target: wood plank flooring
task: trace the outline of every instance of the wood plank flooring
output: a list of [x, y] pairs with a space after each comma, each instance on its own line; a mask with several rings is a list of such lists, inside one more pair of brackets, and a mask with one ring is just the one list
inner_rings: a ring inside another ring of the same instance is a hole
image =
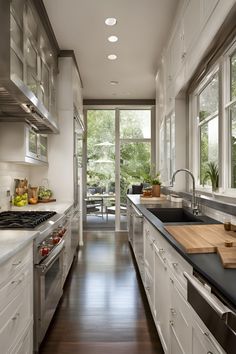
[[66, 283], [63, 296], [50, 327], [40, 349], [40, 354], [145, 354], [164, 354], [162, 349], [140, 281], [135, 271], [127, 239], [127, 233], [116, 233], [112, 231], [91, 231], [84, 234], [85, 246], [78, 252], [78, 258], [74, 263]]

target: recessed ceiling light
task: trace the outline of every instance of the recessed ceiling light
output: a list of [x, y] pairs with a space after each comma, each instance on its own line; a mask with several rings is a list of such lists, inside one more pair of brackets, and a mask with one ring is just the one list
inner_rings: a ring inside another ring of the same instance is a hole
[[117, 55], [113, 54], [109, 54], [111, 55], [108, 55], [108, 59], [111, 60], [116, 60], [117, 59]]
[[117, 22], [116, 18], [106, 18], [105, 23], [107, 26], [114, 26]]
[[114, 35], [108, 37], [108, 41], [113, 43], [118, 41], [118, 37]]
[[109, 84], [114, 85], [118, 85], [119, 82], [114, 80], [113, 80], [109, 82], [111, 83]]

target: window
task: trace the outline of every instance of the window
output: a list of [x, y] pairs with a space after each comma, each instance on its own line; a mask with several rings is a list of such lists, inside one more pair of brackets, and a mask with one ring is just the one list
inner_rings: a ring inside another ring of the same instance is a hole
[[230, 142], [229, 152], [230, 156], [230, 170], [231, 172], [229, 177], [230, 181], [229, 182], [231, 188], [236, 188], [236, 52], [233, 52], [233, 54], [229, 56], [230, 75], [229, 90], [229, 101], [226, 105], [227, 107], [229, 120]]
[[160, 150], [160, 166], [161, 178], [163, 182], [169, 183], [173, 174], [175, 170], [175, 116], [173, 112], [172, 112], [164, 118], [160, 128], [160, 146], [164, 147]]
[[200, 141], [199, 146], [200, 168], [200, 184], [204, 184], [205, 180], [207, 165], [210, 161], [218, 164], [218, 146], [219, 142], [218, 135], [218, 117], [219, 95], [219, 85], [218, 72], [212, 76], [205, 86], [198, 95], [198, 121]]
[[192, 118], [192, 135], [189, 142], [193, 144], [191, 157], [192, 167], [195, 174], [199, 176], [198, 181], [199, 186], [205, 187], [210, 186], [210, 181], [205, 180], [207, 166], [209, 162], [215, 162], [219, 167], [221, 186], [221, 191], [229, 195], [236, 192], [236, 42], [234, 42], [217, 61], [211, 71], [207, 73], [194, 92], [190, 96], [190, 110]]

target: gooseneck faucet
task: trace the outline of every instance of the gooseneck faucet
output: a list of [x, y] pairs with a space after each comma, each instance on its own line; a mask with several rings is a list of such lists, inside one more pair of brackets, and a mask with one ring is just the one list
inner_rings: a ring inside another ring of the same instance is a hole
[[173, 187], [174, 185], [175, 177], [177, 173], [182, 171], [187, 173], [191, 176], [192, 180], [192, 195], [191, 208], [193, 212], [193, 214], [197, 215], [199, 212], [198, 207], [196, 201], [196, 196], [195, 183], [195, 179], [193, 174], [190, 170], [183, 168], [177, 170], [173, 173], [170, 186]]

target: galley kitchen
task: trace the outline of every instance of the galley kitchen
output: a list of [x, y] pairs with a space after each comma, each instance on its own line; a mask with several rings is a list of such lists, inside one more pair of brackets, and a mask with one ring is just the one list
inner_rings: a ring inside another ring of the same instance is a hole
[[102, 353], [133, 354], [234, 354], [236, 346], [236, 27], [236, 0], [230, 0], [66, 0], [0, 0], [0, 284], [0, 353], [5, 354]]

